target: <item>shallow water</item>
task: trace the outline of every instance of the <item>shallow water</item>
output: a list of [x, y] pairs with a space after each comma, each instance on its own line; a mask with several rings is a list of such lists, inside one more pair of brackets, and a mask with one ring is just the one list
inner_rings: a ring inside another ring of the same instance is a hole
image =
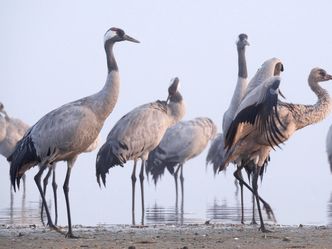
[[[212, 222], [239, 224], [241, 219], [239, 188], [234, 184], [232, 172], [234, 168], [230, 168], [226, 174], [220, 174], [214, 177], [211, 169], [205, 169], [204, 157], [187, 163], [184, 167], [184, 197], [183, 202], [180, 193], [178, 203], [175, 198], [175, 190], [173, 177], [166, 172], [164, 177], [156, 186], [145, 178], [145, 224], [180, 224]], [[119, 167], [112, 169], [111, 174], [107, 176], [107, 186], [100, 188], [96, 182], [94, 169], [88, 162], [93, 165], [93, 156], [89, 157], [85, 156], [74, 166], [70, 184], [70, 195], [72, 219], [73, 224], [89, 225], [108, 224], [131, 224], [131, 176], [132, 162], [128, 163], [124, 168]], [[301, 180], [297, 183], [289, 174], [285, 176], [272, 162], [259, 188], [261, 195], [272, 207], [278, 223], [285, 225], [311, 224], [318, 225], [332, 225], [332, 193], [331, 176], [325, 172], [319, 175], [312, 171], [309, 176], [301, 176]], [[1, 190], [0, 194], [0, 224], [41, 224], [40, 213], [41, 200], [33, 179], [38, 169], [31, 169], [27, 174], [27, 180], [26, 193], [21, 189], [16, 193], [11, 193], [8, 175], [8, 166], [2, 165], [0, 169]], [[65, 164], [60, 163], [57, 168], [59, 218], [58, 225], [67, 225], [67, 217], [62, 185], [66, 169]], [[252, 217], [252, 202], [251, 195], [246, 189], [244, 194], [245, 202], [245, 223], [250, 224]], [[136, 210], [135, 215], [136, 225], [141, 223], [141, 202], [139, 181], [136, 183]], [[47, 192], [47, 200], [52, 217], [54, 217], [54, 204], [52, 190], [50, 182]], [[265, 222], [274, 223], [266, 215], [263, 210]], [[328, 164], [321, 166], [328, 168]], [[0, 161], [1, 165], [7, 162]], [[258, 214], [255, 218], [258, 222]]]

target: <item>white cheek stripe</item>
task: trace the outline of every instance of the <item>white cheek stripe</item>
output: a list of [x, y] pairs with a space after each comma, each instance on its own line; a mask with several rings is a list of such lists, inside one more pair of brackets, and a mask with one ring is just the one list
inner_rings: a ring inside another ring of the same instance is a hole
[[116, 32], [111, 30], [110, 30], [105, 34], [104, 39], [104, 43], [108, 40], [115, 36], [116, 36]]

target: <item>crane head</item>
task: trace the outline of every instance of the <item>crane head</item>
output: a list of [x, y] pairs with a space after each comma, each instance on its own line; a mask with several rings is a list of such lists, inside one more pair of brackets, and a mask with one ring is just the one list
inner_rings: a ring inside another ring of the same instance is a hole
[[246, 47], [244, 46], [248, 46], [250, 45], [248, 41], [248, 35], [243, 33], [239, 35], [236, 44], [239, 49], [243, 49]]
[[279, 63], [276, 63], [274, 70], [274, 74], [272, 75], [277, 76], [279, 76], [281, 73], [282, 72], [284, 71], [284, 67], [282, 63], [281, 62], [277, 62]]
[[180, 85], [179, 83], [179, 79], [180, 78], [176, 77], [175, 78], [171, 80], [171, 84], [168, 89], [168, 97], [166, 101], [167, 102], [169, 101], [171, 97], [175, 95], [178, 91], [179, 85]]
[[329, 74], [323, 69], [316, 67], [311, 70], [309, 77], [309, 79], [312, 79], [312, 81], [317, 82], [321, 82], [325, 81], [332, 80], [332, 75]]
[[107, 31], [104, 36], [104, 44], [109, 41], [112, 41], [113, 43], [123, 41], [128, 41], [132, 42], [139, 43], [139, 41], [133, 38], [126, 34], [125, 33], [122, 29], [113, 27], [108, 30]]

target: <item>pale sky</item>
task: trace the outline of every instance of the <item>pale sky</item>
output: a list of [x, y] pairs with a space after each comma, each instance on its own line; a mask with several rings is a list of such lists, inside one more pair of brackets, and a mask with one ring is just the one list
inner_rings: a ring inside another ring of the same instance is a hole
[[[265, 60], [275, 57], [282, 59], [285, 70], [282, 74], [281, 89], [289, 102], [308, 104], [315, 104], [316, 98], [307, 85], [307, 77], [313, 67], [321, 67], [332, 74], [332, 43], [331, 18], [332, 2], [328, 0], [281, 1], [192, 1], [188, 0], [148, 1], [8, 1], [1, 0], [0, 5], [0, 99], [9, 115], [21, 119], [31, 125], [38, 121], [44, 114], [66, 103], [99, 91], [105, 82], [107, 70], [103, 41], [104, 32], [113, 26], [121, 28], [129, 35], [139, 40], [140, 44], [125, 42], [116, 44], [114, 51], [121, 75], [120, 97], [114, 110], [106, 121], [101, 133], [102, 144], [113, 124], [122, 116], [138, 105], [167, 97], [167, 88], [172, 77], [179, 76], [181, 85], [181, 91], [187, 106], [186, 119], [204, 116], [211, 117], [221, 130], [222, 115], [227, 108], [237, 80], [237, 59], [235, 42], [239, 33], [247, 33], [250, 44], [246, 51], [250, 78]], [[272, 152], [270, 165], [262, 188], [267, 200], [273, 203], [273, 196], [280, 191], [290, 193], [284, 200], [297, 202], [290, 196], [302, 192], [312, 198], [322, 191], [323, 204], [327, 201], [332, 189], [330, 172], [325, 151], [325, 138], [332, 119], [330, 115], [326, 120], [316, 125], [305, 128], [296, 134], [280, 149]], [[113, 199], [110, 188], [100, 191], [95, 181], [95, 159], [97, 150], [78, 159], [72, 173], [71, 187], [93, 186], [93, 191], [101, 192]], [[124, 178], [129, 181], [121, 189], [126, 188], [123, 193], [130, 198], [130, 175], [132, 163], [123, 168], [114, 169], [115, 173], [107, 176], [107, 181], [119, 187]], [[185, 172], [193, 181], [200, 177], [205, 164], [205, 152], [188, 164], [199, 164], [198, 171], [191, 173], [185, 168]], [[6, 192], [9, 183], [7, 161], [0, 157], [1, 186]], [[321, 84], [332, 94], [332, 81]], [[212, 181], [211, 171], [207, 171], [206, 182]], [[73, 208], [74, 223], [79, 223], [79, 218], [75, 217], [75, 208]], [[1, 191], [0, 202], [7, 198]], [[60, 187], [64, 179], [59, 176], [58, 180]], [[232, 179], [232, 174], [227, 174], [227, 178]], [[288, 211], [281, 208], [280, 213]], [[31, 182], [34, 174], [30, 173]], [[299, 206], [308, 205], [300, 202]], [[301, 187], [304, 182], [307, 188]], [[216, 180], [224, 181], [224, 177]]]

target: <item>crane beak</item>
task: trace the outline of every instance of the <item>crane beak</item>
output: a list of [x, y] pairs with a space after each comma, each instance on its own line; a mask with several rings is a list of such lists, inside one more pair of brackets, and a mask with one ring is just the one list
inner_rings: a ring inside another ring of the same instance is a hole
[[166, 102], [166, 104], [168, 104], [170, 100], [170, 95], [168, 95]]
[[246, 39], [245, 41], [245, 45], [250, 46], [250, 44]]
[[332, 75], [326, 74], [325, 78], [327, 79], [325, 80], [331, 80], [332, 79]]
[[278, 94], [285, 99], [286, 99], [286, 98], [282, 92], [281, 93], [280, 89], [278, 89]]
[[125, 34], [123, 37], [123, 39], [128, 41], [136, 43], [141, 43], [139, 41], [133, 38], [128, 35]]

